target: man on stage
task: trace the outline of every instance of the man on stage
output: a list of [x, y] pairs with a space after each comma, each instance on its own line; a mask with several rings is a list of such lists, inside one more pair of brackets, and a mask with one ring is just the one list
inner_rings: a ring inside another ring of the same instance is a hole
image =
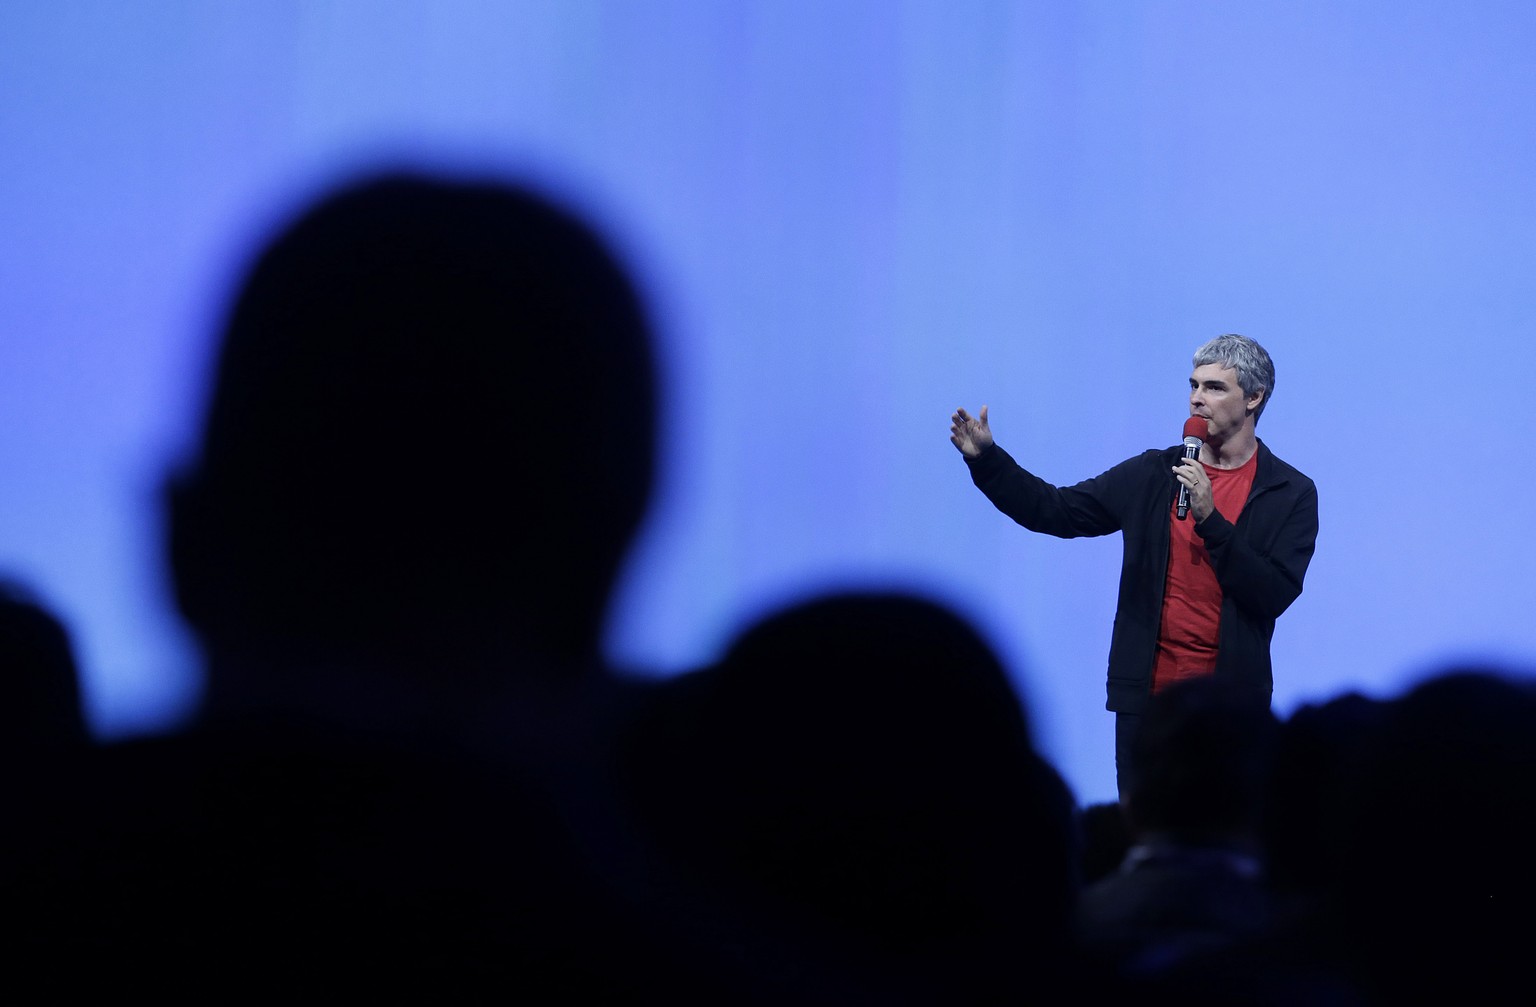
[[1179, 447], [1149, 450], [1073, 487], [1054, 487], [1022, 468], [993, 441], [985, 404], [976, 418], [959, 408], [952, 417], [951, 440], [963, 455], [974, 481], [1000, 511], [1028, 529], [1066, 538], [1123, 532], [1124, 553], [1117, 610], [1108, 663], [1107, 709], [1116, 713], [1116, 771], [1121, 794], [1128, 790], [1131, 741], [1150, 694], [1185, 679], [1213, 673], [1250, 689], [1256, 701], [1268, 705], [1274, 687], [1269, 649], [1276, 618], [1300, 595], [1318, 527], [1316, 487], [1308, 477], [1275, 456], [1255, 434], [1256, 424], [1274, 389], [1274, 368], [1268, 353], [1253, 339], [1229, 333], [1207, 342], [1194, 353], [1189, 402], [1198, 460]]

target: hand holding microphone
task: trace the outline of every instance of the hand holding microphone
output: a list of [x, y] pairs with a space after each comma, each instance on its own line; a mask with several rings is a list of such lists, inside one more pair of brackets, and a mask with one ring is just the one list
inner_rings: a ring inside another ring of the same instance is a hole
[[[1204, 438], [1209, 430], [1205, 418], [1193, 415], [1185, 421], [1183, 432], [1183, 457], [1186, 461], [1193, 460], [1198, 461]], [[1177, 500], [1176, 515], [1179, 520], [1186, 520], [1190, 507], [1190, 486], [1186, 483], [1181, 482]]]

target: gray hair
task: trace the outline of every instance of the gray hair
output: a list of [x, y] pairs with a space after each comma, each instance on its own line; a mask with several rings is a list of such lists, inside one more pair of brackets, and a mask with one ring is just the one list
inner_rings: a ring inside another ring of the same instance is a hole
[[1261, 390], [1265, 393], [1254, 415], [1255, 425], [1272, 397], [1275, 379], [1274, 365], [1269, 355], [1259, 343], [1246, 336], [1228, 333], [1215, 337], [1194, 352], [1193, 367], [1215, 364], [1236, 371], [1239, 385], [1247, 397]]

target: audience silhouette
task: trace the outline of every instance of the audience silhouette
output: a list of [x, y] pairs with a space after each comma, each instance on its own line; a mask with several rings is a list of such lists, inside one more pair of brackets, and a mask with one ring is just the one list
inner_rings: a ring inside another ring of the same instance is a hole
[[1371, 747], [1391, 703], [1350, 691], [1322, 702], [1301, 705], [1282, 724], [1267, 794], [1264, 839], [1271, 888], [1279, 921], [1286, 925], [1329, 918], [1335, 914], [1337, 893], [1350, 866], [1343, 859], [1337, 826], [1355, 799], [1355, 782], [1363, 756]]
[[1361, 759], [1348, 804], [1340, 818], [1339, 930], [1353, 935], [1349, 945], [1365, 995], [1378, 1004], [1450, 1000], [1484, 1003], [1523, 1001], [1525, 938], [1524, 917], [1536, 894], [1536, 871], [1526, 839], [1536, 811], [1536, 692], [1529, 679], [1501, 669], [1452, 667], [1427, 679], [1390, 704]]
[[1536, 813], [1536, 799], [1529, 782], [1536, 765], [1536, 698], [1527, 676], [1508, 669], [1448, 667], [1428, 676], [1396, 698], [1376, 700], [1350, 693], [1298, 709], [1283, 727], [1275, 769], [1270, 778], [1266, 848], [1275, 867], [1270, 887], [1280, 913], [1269, 930], [1215, 952], [1191, 957], [1139, 989], [1151, 999], [1183, 1004], [1332, 1004], [1361, 1007], [1444, 1001], [1490, 1003], [1521, 1002], [1521, 910], [1536, 891], [1536, 876], [1523, 845], [1524, 827]]
[[1083, 885], [1087, 886], [1113, 874], [1122, 864], [1133, 843], [1134, 838], [1126, 818], [1125, 810], [1119, 800], [1096, 802], [1081, 809], [1079, 816], [1082, 846], [1081, 879]]
[[168, 557], [179, 605], [205, 654], [205, 709], [185, 732], [109, 745], [79, 782], [79, 810], [41, 824], [27, 891], [38, 947], [71, 947], [100, 961], [103, 977], [165, 948], [254, 981], [467, 991], [621, 1000], [629, 989], [681, 982], [589, 864], [602, 797], [602, 733], [615, 690], [596, 663], [597, 640], [611, 582], [647, 502], [653, 467], [655, 394], [649, 328], [639, 297], [612, 253], [589, 227], [547, 199], [511, 185], [401, 173], [358, 180], [324, 196], [274, 235], [242, 282], [224, 329], [198, 454], [169, 487]]
[[668, 683], [626, 749], [633, 815], [695, 888], [726, 894], [766, 928], [742, 954], [773, 964], [780, 952], [768, 937], [786, 932], [804, 937], [796, 1001], [907, 1003], [1015, 1001], [1064, 980], [1079, 854], [1073, 798], [1058, 774], [1034, 750], [1023, 709], [996, 654], [962, 617], [935, 602], [900, 594], [850, 593], [811, 597], [766, 616], [742, 632], [718, 663]]
[[5, 770], [0, 779], [0, 797], [9, 814], [6, 828], [0, 831], [0, 890], [14, 889], [34, 849], [34, 822], [55, 818], [78, 797], [70, 788], [93, 743], [82, 703], [80, 672], [70, 634], [62, 619], [21, 580], [0, 579], [0, 675], [8, 689], [9, 700], [0, 716], [0, 751], [5, 755]]
[[1129, 779], [1122, 806], [1134, 841], [1118, 871], [1086, 887], [1078, 904], [1078, 926], [1090, 958], [1106, 968], [1132, 976], [1165, 971], [1186, 956], [1263, 934], [1272, 922], [1262, 840], [1263, 806], [1279, 726], [1267, 704], [1213, 676], [1184, 682], [1153, 695], [1134, 746], [1136, 772]]
[[11, 756], [10, 762], [31, 757], [69, 756], [90, 743], [91, 738], [83, 710], [79, 669], [69, 633], [61, 619], [18, 581], [0, 581], [0, 660], [11, 697], [0, 716], [0, 743]]

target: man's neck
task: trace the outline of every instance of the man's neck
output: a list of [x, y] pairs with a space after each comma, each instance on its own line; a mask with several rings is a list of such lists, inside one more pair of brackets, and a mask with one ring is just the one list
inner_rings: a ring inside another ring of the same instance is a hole
[[1203, 443], [1200, 455], [1201, 462], [1214, 468], [1226, 470], [1238, 468], [1245, 464], [1257, 451], [1258, 441], [1251, 427], [1246, 427], [1239, 435], [1224, 441], [1207, 441]]

